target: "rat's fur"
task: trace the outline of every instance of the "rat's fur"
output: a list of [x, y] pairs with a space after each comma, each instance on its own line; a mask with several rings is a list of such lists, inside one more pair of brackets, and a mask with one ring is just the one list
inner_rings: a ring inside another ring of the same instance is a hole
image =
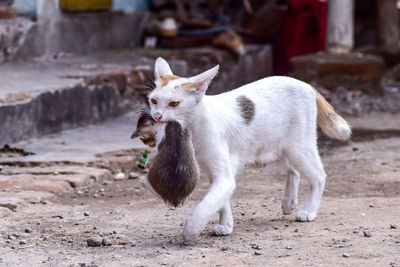
[[168, 204], [175, 206], [181, 205], [192, 192], [198, 183], [200, 173], [197, 161], [195, 156], [190, 132], [187, 128], [183, 128], [177, 121], [171, 121], [160, 126], [161, 129], [157, 135], [157, 139], [162, 141], [158, 143], [156, 151], [152, 152], [148, 160], [149, 165], [148, 181], [154, 191]]
[[135, 111], [139, 116], [136, 129], [130, 138], [140, 137], [143, 143], [152, 147], [158, 144], [156, 150], [150, 154], [146, 166], [149, 170], [148, 178], [143, 179], [141, 182], [158, 195], [168, 204], [175, 206], [182, 204], [195, 188], [198, 182], [200, 174], [198, 164], [195, 158], [193, 146], [190, 132], [187, 128], [183, 128], [178, 122], [173, 121], [166, 123], [156, 123], [150, 115], [150, 110], [145, 108], [140, 108]]
[[[235, 177], [239, 169], [249, 162], [267, 162], [280, 158], [285, 164], [287, 171], [286, 188], [282, 204], [283, 214], [289, 214], [296, 208], [298, 188], [300, 175], [306, 178], [311, 186], [303, 208], [295, 215], [298, 221], [313, 221], [316, 217], [324, 188], [326, 175], [317, 150], [317, 120], [323, 131], [331, 137], [343, 140], [350, 138], [351, 130], [346, 121], [338, 115], [322, 96], [310, 85], [292, 78], [279, 76], [265, 78], [220, 95], [211, 96], [205, 95], [208, 86], [219, 70], [217, 66], [191, 78], [176, 78], [165, 60], [158, 58], [155, 65], [156, 88], [149, 95], [151, 115], [154, 119], [156, 113], [160, 122], [176, 121], [191, 132], [195, 155], [203, 172], [210, 176], [212, 183], [209, 191], [195, 209], [187, 221], [183, 232], [184, 242], [193, 243], [207, 224], [210, 217], [216, 212], [220, 212], [220, 219], [214, 230], [215, 235], [229, 235], [233, 229], [233, 219], [230, 204], [230, 198], [236, 186]], [[173, 75], [174, 79], [164, 79]], [[179, 101], [179, 105], [170, 105]]]

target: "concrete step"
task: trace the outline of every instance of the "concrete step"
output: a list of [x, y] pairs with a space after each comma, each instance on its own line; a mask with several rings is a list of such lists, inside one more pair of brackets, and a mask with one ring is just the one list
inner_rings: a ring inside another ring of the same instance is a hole
[[54, 196], [78, 191], [83, 187], [90, 185], [95, 181], [112, 180], [115, 174], [111, 172], [111, 168], [107, 168], [107, 164], [120, 154], [108, 153], [112, 151], [124, 151], [124, 165], [133, 166], [136, 162], [137, 154], [128, 152], [134, 149], [142, 149], [146, 147], [137, 139], [131, 141], [130, 136], [136, 125], [135, 117], [131, 113], [127, 115], [106, 121], [100, 124], [84, 126], [37, 138], [11, 144], [10, 146], [29, 152], [24, 155], [16, 153], [2, 158], [0, 152], [0, 217], [5, 216], [11, 211], [19, 209], [29, 203], [38, 203], [43, 200], [50, 199]]

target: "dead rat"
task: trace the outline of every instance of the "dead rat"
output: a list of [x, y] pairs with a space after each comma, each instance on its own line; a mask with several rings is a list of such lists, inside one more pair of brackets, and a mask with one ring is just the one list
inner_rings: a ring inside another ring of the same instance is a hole
[[[151, 132], [156, 134], [156, 138], [153, 134], [154, 144], [157, 144], [157, 148], [149, 156], [146, 166], [149, 170], [148, 177], [142, 180], [145, 185], [157, 193], [167, 204], [175, 206], [182, 204], [195, 188], [198, 182], [200, 175], [199, 167], [196, 159], [192, 142], [192, 137], [190, 131], [179, 123], [175, 121], [171, 121], [164, 123], [155, 123], [150, 116], [152, 121], [150, 125], [148, 112], [140, 111], [141, 116], [138, 122], [138, 128], [132, 136], [139, 136], [145, 127], [153, 128]], [[155, 140], [161, 140], [158, 142]]]

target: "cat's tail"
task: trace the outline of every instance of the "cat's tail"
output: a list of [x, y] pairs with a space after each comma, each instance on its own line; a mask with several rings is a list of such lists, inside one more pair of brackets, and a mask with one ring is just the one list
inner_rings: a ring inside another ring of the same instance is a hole
[[316, 94], [316, 100], [318, 112], [317, 115], [317, 122], [319, 126], [326, 135], [332, 138], [340, 140], [346, 140], [350, 138], [351, 134], [351, 129], [349, 125], [341, 116], [336, 113], [334, 109], [320, 93], [315, 90]]

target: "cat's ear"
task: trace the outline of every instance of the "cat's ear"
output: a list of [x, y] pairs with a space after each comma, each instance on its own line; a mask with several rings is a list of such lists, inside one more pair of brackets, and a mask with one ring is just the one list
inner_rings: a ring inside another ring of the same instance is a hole
[[168, 63], [167, 62], [167, 61], [160, 57], [158, 57], [155, 63], [155, 78], [156, 80], [160, 80], [160, 78], [166, 75], [172, 75], [172, 72]]
[[209, 85], [214, 77], [218, 74], [219, 66], [220, 65], [216, 65], [216, 66], [200, 74], [190, 78], [190, 83], [194, 85], [195, 85], [193, 89], [192, 87], [192, 91], [200, 92], [201, 93], [205, 93]]

